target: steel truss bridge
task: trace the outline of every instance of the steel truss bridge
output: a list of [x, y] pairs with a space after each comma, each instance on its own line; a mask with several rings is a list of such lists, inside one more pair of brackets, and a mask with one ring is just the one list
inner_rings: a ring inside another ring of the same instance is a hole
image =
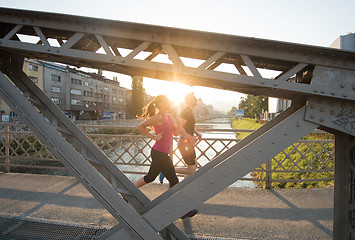
[[[67, 166], [80, 181], [117, 221], [117, 225], [100, 236], [100, 239], [189, 239], [172, 223], [193, 208], [198, 208], [201, 204], [305, 135], [318, 128], [334, 133], [336, 139], [334, 225], [334, 239], [355, 239], [355, 140], [355, 53], [319, 47], [173, 28], [50, 13], [0, 8], [0, 96], [33, 131], [55, 156]], [[135, 76], [141, 76], [193, 85], [230, 90], [249, 94], [269, 96], [292, 100], [292, 106], [262, 127], [216, 158], [191, 176], [152, 201], [147, 198], [112, 162], [31, 80], [22, 70], [24, 57], [53, 61], [80, 67], [90, 67]], [[280, 73], [274, 79], [263, 76], [261, 69], [274, 70]], [[221, 71], [218, 67], [227, 64], [234, 66], [235, 73]], [[153, 61], [159, 54], [169, 57], [170, 63]], [[21, 35], [36, 37], [38, 41], [32, 43], [21, 40]], [[198, 66], [186, 66], [185, 59], [199, 60]], [[130, 50], [129, 54], [123, 56], [122, 49]]]

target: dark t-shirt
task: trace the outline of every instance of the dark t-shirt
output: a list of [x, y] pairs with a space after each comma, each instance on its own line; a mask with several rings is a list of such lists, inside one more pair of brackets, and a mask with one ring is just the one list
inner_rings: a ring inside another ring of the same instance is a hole
[[180, 117], [186, 120], [186, 122], [183, 126], [185, 130], [188, 134], [192, 135], [194, 134], [195, 124], [195, 119], [192, 111], [191, 108], [187, 107], [180, 113]]

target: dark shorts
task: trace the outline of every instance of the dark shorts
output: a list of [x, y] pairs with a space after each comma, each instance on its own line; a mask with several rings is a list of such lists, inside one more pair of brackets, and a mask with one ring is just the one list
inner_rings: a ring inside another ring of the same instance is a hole
[[194, 146], [192, 143], [187, 140], [182, 138], [179, 142], [178, 148], [181, 154], [184, 161], [187, 165], [195, 165], [196, 163], [196, 155], [195, 151]]
[[169, 182], [171, 187], [178, 183], [179, 181], [176, 175], [174, 167], [171, 159], [167, 153], [161, 152], [156, 150], [152, 148], [151, 153], [152, 162], [151, 163], [148, 174], [144, 176], [144, 181], [147, 183], [153, 182], [160, 172], [162, 172]]

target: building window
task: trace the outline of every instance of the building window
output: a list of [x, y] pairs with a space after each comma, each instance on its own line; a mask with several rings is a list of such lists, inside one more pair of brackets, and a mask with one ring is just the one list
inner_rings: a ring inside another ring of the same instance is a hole
[[51, 92], [60, 93], [61, 92], [61, 88], [59, 87], [51, 87]]
[[36, 71], [38, 71], [38, 66], [37, 65], [29, 64], [29, 70]]
[[104, 94], [99, 93], [95, 93], [95, 97], [101, 99], [103, 95]]
[[109, 91], [109, 88], [108, 87], [104, 87], [105, 92], [106, 91]]
[[85, 91], [84, 92], [84, 96], [91, 97], [93, 97], [93, 92]]
[[38, 77], [29, 76], [29, 77], [34, 83], [38, 83]]
[[71, 102], [72, 105], [81, 105], [81, 100], [78, 100], [72, 99]]
[[92, 89], [93, 84], [94, 83], [90, 82], [84, 81], [84, 86], [91, 87]]
[[104, 100], [109, 100], [109, 95], [104, 95]]
[[123, 103], [121, 102], [123, 102], [123, 98], [120, 97], [119, 100], [119, 102]]
[[71, 94], [76, 95], [82, 95], [82, 91], [80, 90], [75, 89], [71, 89], [70, 92]]
[[117, 89], [115, 88], [113, 88], [112, 91], [113, 93], [117, 93]]
[[71, 78], [71, 83], [77, 85], [82, 85], [82, 80], [79, 79]]
[[51, 78], [52, 80], [52, 81], [56, 82], [60, 82], [61, 81], [60, 76], [52, 74]]
[[117, 101], [117, 97], [113, 96], [112, 99], [113, 102], [116, 102]]
[[56, 104], [60, 104], [61, 103], [61, 99], [59, 98], [51, 98], [52, 102]]

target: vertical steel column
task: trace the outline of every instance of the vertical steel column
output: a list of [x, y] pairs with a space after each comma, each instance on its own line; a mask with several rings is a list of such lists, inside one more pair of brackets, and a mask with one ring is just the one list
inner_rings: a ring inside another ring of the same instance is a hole
[[354, 239], [355, 237], [354, 231], [355, 203], [355, 164], [355, 151], [354, 144], [350, 141], [355, 138], [345, 133], [339, 133], [336, 134], [335, 149], [335, 174], [334, 203], [333, 237], [335, 240]]

